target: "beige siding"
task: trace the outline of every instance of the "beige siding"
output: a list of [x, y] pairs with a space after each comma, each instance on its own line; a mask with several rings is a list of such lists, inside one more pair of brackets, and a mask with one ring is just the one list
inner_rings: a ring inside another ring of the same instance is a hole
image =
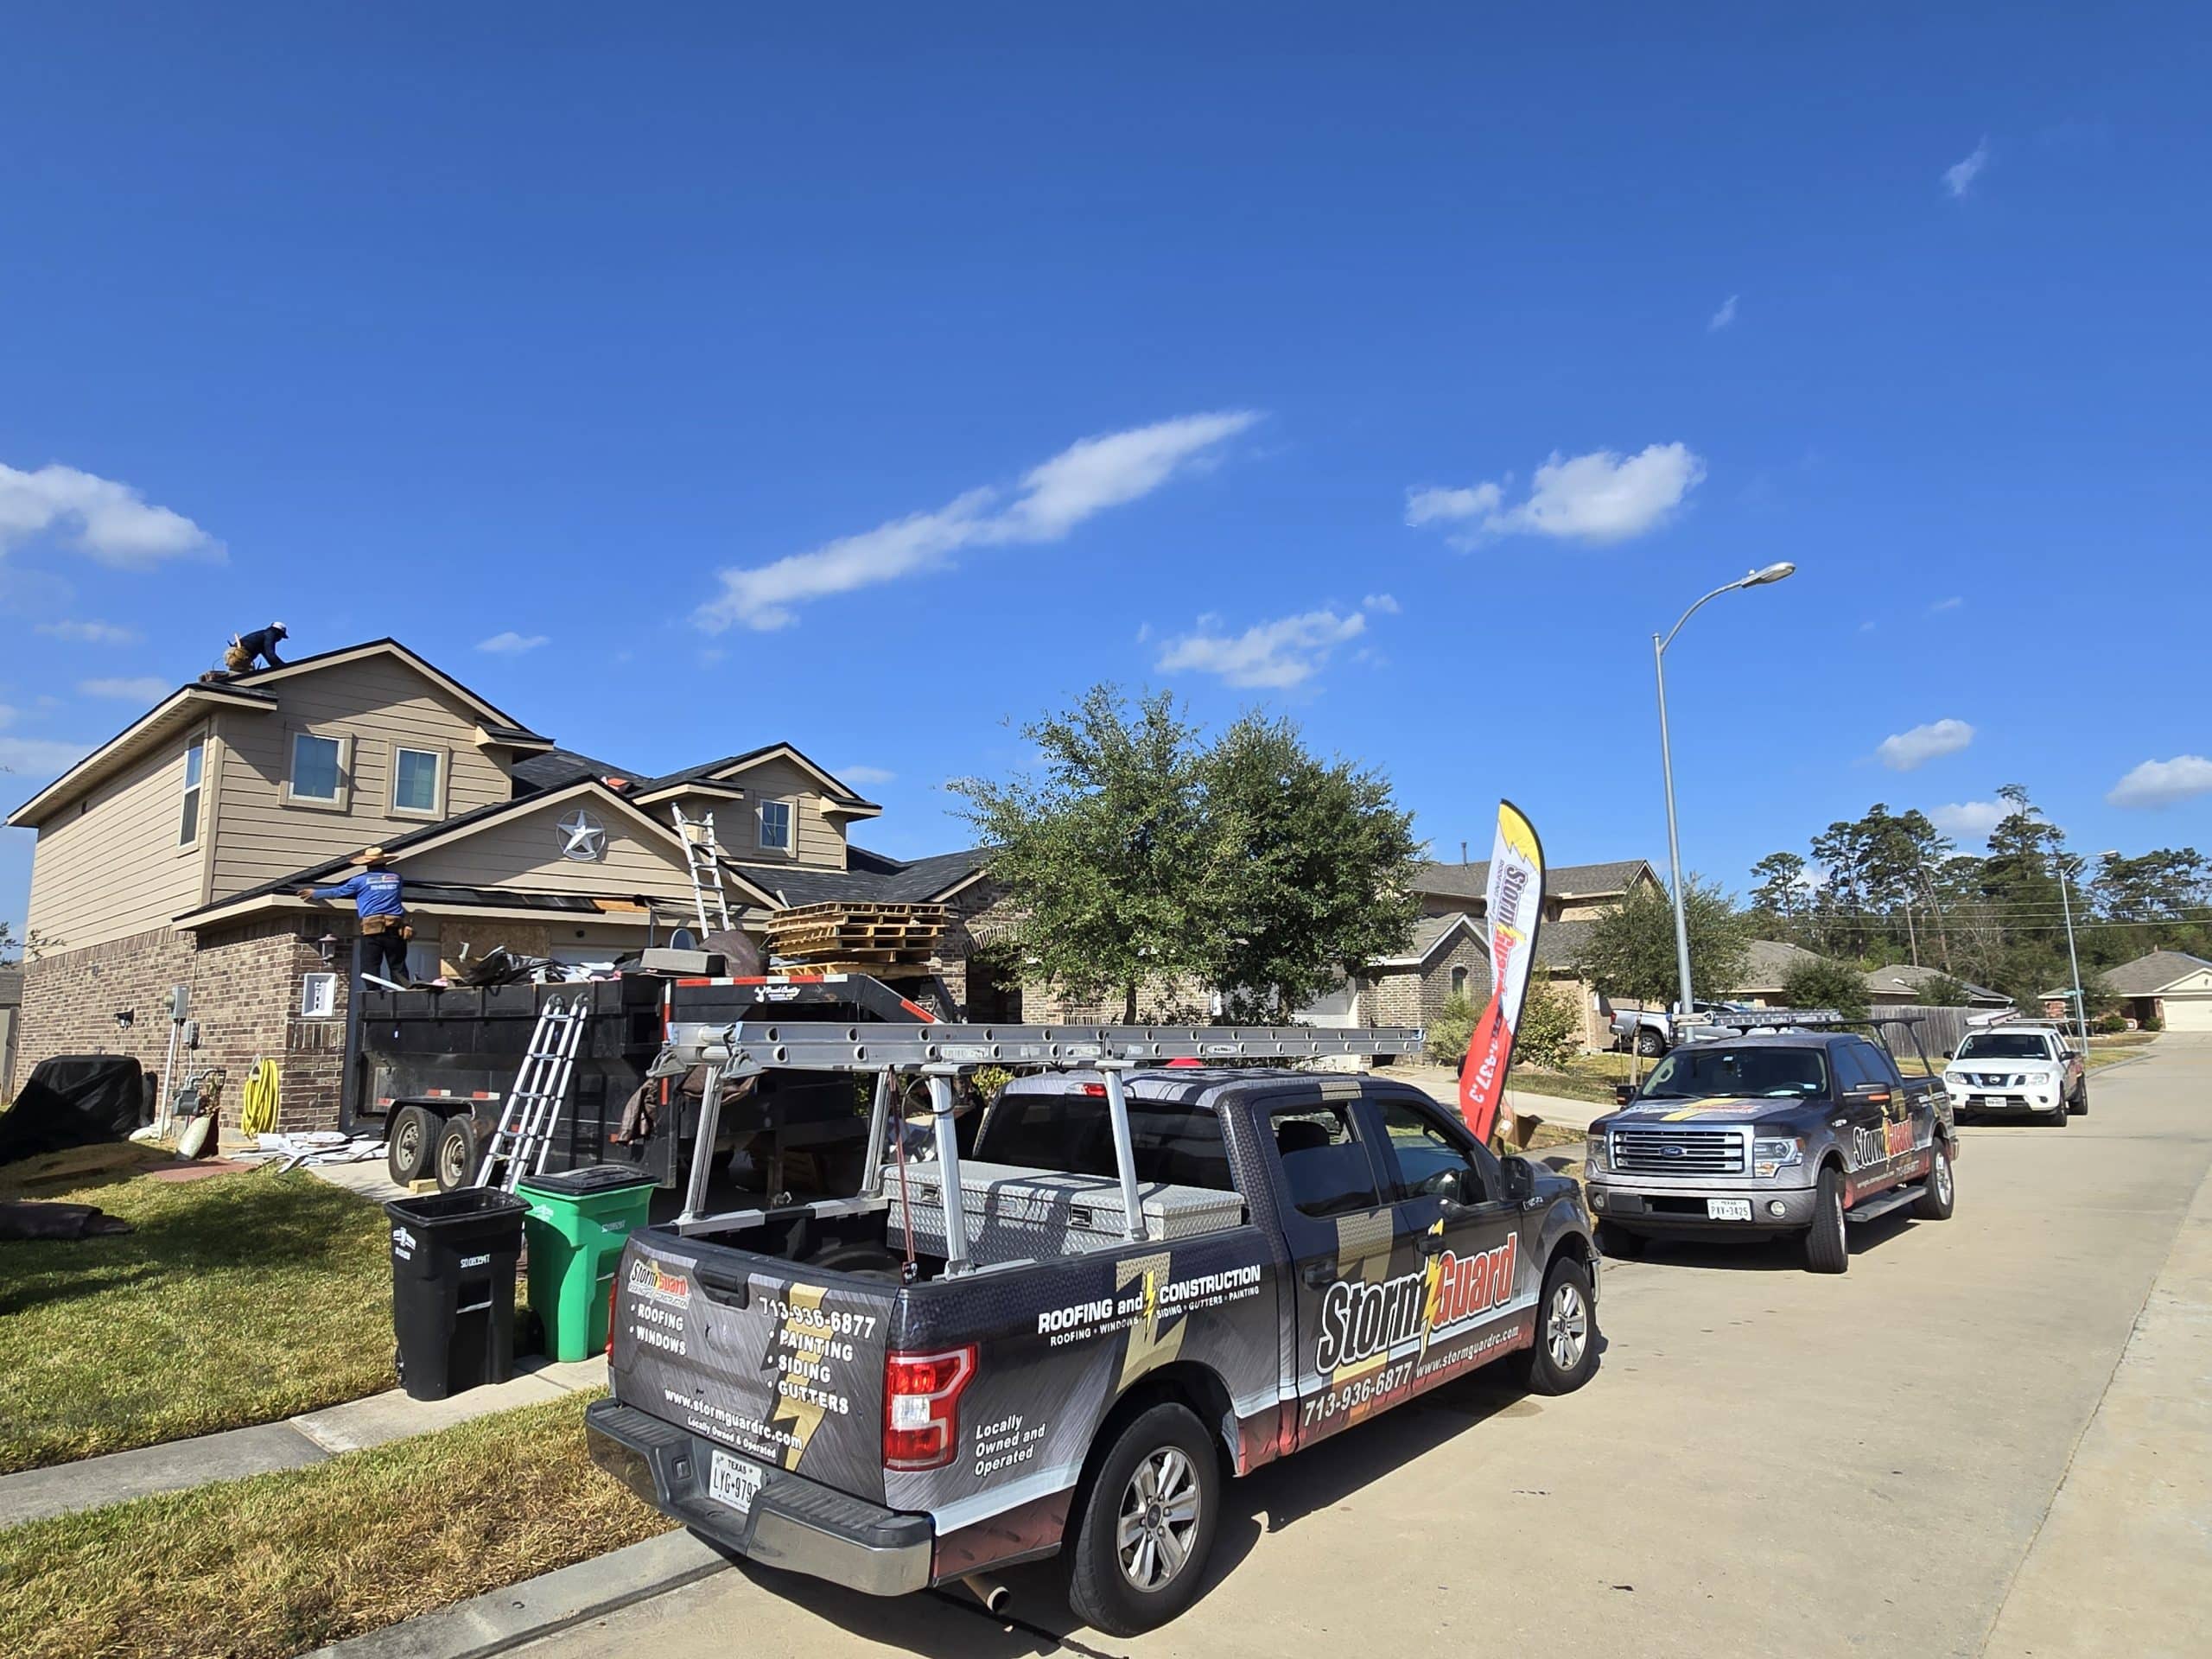
[[696, 816], [695, 809], [716, 810], [717, 837], [728, 856], [742, 862], [772, 862], [781, 855], [762, 853], [758, 842], [755, 806], [762, 799], [787, 799], [793, 804], [796, 855], [789, 861], [798, 867], [842, 870], [847, 868], [845, 817], [823, 813], [824, 798], [813, 775], [789, 761], [778, 759], [761, 761], [722, 782], [747, 791], [744, 803], [703, 799], [683, 803], [687, 816]]
[[[477, 716], [458, 700], [396, 659], [378, 656], [276, 683], [281, 709], [265, 715], [226, 711], [217, 718], [223, 753], [211, 899], [219, 899], [323, 861], [423, 829], [435, 819], [391, 811], [390, 800], [396, 749], [403, 746], [442, 751], [446, 756], [443, 817], [511, 798], [512, 780], [473, 737]], [[285, 803], [292, 734], [302, 730], [351, 740], [345, 811]]]
[[[682, 854], [673, 843], [645, 830], [602, 801], [570, 801], [554, 800], [458, 838], [453, 843], [402, 858], [396, 866], [408, 880], [603, 896], [639, 895], [689, 901], [692, 892]], [[607, 829], [607, 851], [600, 861], [578, 861], [561, 857], [559, 822], [581, 806]]]
[[70, 804], [41, 828], [35, 850], [28, 924], [51, 950], [79, 949], [158, 929], [199, 901], [212, 790], [203, 782], [200, 842], [193, 848], [179, 848], [185, 754], [193, 738], [182, 735]]

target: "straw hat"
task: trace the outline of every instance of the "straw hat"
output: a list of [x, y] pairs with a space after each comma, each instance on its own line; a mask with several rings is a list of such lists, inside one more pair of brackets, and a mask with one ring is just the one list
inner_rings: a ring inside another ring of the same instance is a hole
[[387, 854], [381, 846], [372, 846], [365, 849], [353, 858], [351, 863], [359, 866], [372, 866], [387, 862]]

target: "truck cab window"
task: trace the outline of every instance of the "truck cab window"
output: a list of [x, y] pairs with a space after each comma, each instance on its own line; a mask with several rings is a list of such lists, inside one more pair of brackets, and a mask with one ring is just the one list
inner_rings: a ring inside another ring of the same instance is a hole
[[1287, 1109], [1272, 1116], [1269, 1125], [1294, 1205], [1303, 1215], [1327, 1217], [1380, 1207], [1382, 1200], [1376, 1190], [1370, 1161], [1345, 1108], [1324, 1105]]
[[1395, 1178], [1395, 1200], [1401, 1201], [1436, 1195], [1454, 1196], [1469, 1204], [1494, 1196], [1478, 1163], [1437, 1116], [1405, 1100], [1388, 1099], [1377, 1103], [1388, 1141], [1388, 1160]]

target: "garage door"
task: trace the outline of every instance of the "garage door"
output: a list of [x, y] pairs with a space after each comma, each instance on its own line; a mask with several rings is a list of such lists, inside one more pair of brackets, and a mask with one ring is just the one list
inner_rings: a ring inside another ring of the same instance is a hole
[[2176, 1032], [2212, 1033], [2212, 997], [2191, 998], [2168, 997], [2162, 1000], [2166, 1029]]

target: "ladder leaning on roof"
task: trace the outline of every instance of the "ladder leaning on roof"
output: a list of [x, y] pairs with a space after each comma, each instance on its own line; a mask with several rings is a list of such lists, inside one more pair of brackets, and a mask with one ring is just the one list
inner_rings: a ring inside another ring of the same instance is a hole
[[512, 1088], [501, 1107], [499, 1120], [486, 1145], [475, 1184], [484, 1187], [494, 1186], [494, 1169], [503, 1165], [497, 1187], [512, 1193], [524, 1177], [542, 1173], [566, 1101], [583, 1029], [589, 1016], [591, 1000], [588, 990], [569, 998], [549, 997], [543, 1006]]
[[[679, 803], [671, 807], [675, 826], [683, 844], [701, 935], [732, 930], [733, 922], [721, 868], [721, 856], [711, 810], [698, 820], [687, 819]], [[709, 906], [710, 893], [715, 912], [710, 919]]]
[[[829, 1217], [882, 1208], [883, 1164], [895, 1074], [920, 1075], [928, 1085], [936, 1154], [947, 1193], [960, 1192], [960, 1155], [953, 1116], [952, 1077], [980, 1065], [1097, 1071], [1102, 1075], [1128, 1239], [1145, 1237], [1123, 1074], [1131, 1069], [1180, 1059], [1234, 1063], [1419, 1053], [1424, 1036], [1420, 1028], [1210, 1027], [851, 1024], [804, 1022], [672, 1022], [653, 1074], [671, 1075], [697, 1065], [706, 1069], [684, 1205], [672, 1226], [681, 1234], [759, 1224], [776, 1213]], [[865, 1177], [858, 1194], [793, 1205], [704, 1213], [724, 1084], [771, 1071], [874, 1073]], [[957, 1199], [945, 1205], [947, 1273], [969, 1269], [965, 1217]]]

